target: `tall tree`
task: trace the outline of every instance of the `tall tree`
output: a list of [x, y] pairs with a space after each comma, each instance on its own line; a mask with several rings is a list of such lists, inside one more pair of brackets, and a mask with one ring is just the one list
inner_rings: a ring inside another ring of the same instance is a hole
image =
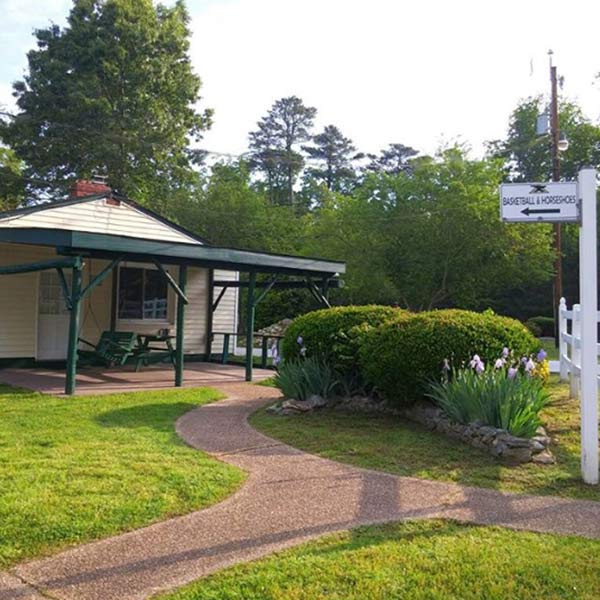
[[385, 149], [380, 152], [379, 156], [373, 155], [369, 155], [371, 161], [366, 170], [376, 172], [381, 172], [393, 175], [410, 171], [412, 160], [418, 155], [418, 151], [411, 147], [400, 143], [392, 143]]
[[[543, 96], [535, 96], [520, 102], [511, 114], [507, 135], [505, 139], [488, 142], [489, 155], [503, 159], [508, 179], [515, 181], [544, 181], [552, 178], [552, 166], [550, 145], [551, 141], [549, 135], [537, 135], [536, 130], [537, 116], [549, 110]], [[560, 154], [561, 166], [561, 176], [565, 179], [574, 179], [580, 167], [584, 165], [600, 165], [600, 128], [587, 119], [578, 105], [572, 102], [562, 101], [559, 105], [559, 117], [560, 129], [569, 142], [569, 148]]]
[[348, 191], [350, 184], [355, 180], [356, 174], [352, 166], [352, 160], [357, 150], [350, 139], [345, 137], [335, 125], [327, 125], [322, 132], [312, 137], [312, 144], [303, 147], [309, 157], [315, 161], [317, 165], [307, 167], [307, 176], [318, 182], [324, 183], [328, 190], [337, 192]]
[[192, 70], [189, 55], [189, 17], [182, 0], [178, 0], [172, 7], [154, 6], [152, 0], [75, 0], [64, 29], [55, 25], [35, 31], [37, 48], [28, 52], [28, 74], [13, 85], [19, 111], [18, 116], [0, 127], [0, 135], [25, 163], [27, 176], [49, 183], [31, 185], [32, 192], [55, 188], [64, 191], [73, 179], [99, 172], [107, 175], [109, 184], [121, 191], [148, 202], [164, 201], [170, 190], [186, 184], [192, 172], [191, 166], [196, 157], [189, 149], [190, 141], [198, 140], [211, 123], [211, 110], [197, 112], [195, 105], [199, 99], [200, 79]]
[[15, 209], [24, 199], [25, 184], [22, 175], [22, 171], [23, 167], [22, 163], [9, 148], [0, 147], [0, 211]]
[[294, 185], [297, 177], [304, 167], [304, 158], [299, 151], [302, 143], [308, 141], [317, 111], [312, 107], [305, 106], [302, 100], [294, 95], [275, 101], [267, 115], [258, 122], [258, 129], [249, 134], [251, 155], [252, 154], [251, 164], [255, 169], [264, 173], [267, 179], [271, 201], [275, 203], [285, 202], [291, 205], [294, 201]]

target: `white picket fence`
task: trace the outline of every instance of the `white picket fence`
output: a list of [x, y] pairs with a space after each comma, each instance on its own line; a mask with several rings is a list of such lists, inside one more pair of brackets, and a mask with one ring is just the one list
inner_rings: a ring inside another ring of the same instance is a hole
[[[580, 317], [581, 309], [579, 304], [574, 304], [571, 309], [568, 309], [565, 299], [561, 298], [559, 309], [559, 350], [560, 354], [559, 367], [559, 372], [561, 381], [565, 381], [569, 380], [571, 397], [579, 398], [580, 382], [581, 358], [581, 321]], [[597, 344], [597, 354], [600, 353], [600, 344]], [[600, 311], [596, 319], [600, 320]]]

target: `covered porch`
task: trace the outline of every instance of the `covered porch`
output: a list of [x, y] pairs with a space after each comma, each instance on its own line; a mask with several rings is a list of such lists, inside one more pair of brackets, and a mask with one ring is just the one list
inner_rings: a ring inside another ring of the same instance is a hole
[[[203, 369], [188, 368], [191, 360], [209, 360], [220, 353], [226, 356], [228, 339], [243, 332], [247, 342], [244, 373], [245, 381], [253, 380], [254, 315], [256, 307], [271, 290], [301, 288], [312, 294], [322, 306], [328, 306], [328, 289], [340, 286], [339, 275], [345, 272], [345, 263], [323, 259], [283, 255], [212, 246], [185, 230], [125, 198], [109, 193], [31, 207], [0, 215], [0, 305], [4, 307], [0, 317], [0, 356], [5, 358], [63, 360], [65, 371], [37, 371], [34, 389], [49, 388], [55, 394], [60, 383], [65, 394], [86, 393], [87, 387], [139, 381], [140, 385], [159, 372], [158, 388], [168, 385], [199, 385], [194, 376]], [[168, 339], [168, 356], [172, 361], [172, 367], [146, 365], [157, 355], [153, 352], [146, 358], [145, 350], [156, 350], [157, 337], [159, 345]], [[90, 347], [111, 371], [90, 371], [81, 359]], [[122, 361], [112, 353], [120, 334], [135, 334], [137, 341], [130, 339]], [[243, 290], [246, 305], [244, 324], [237, 327], [237, 299]], [[61, 338], [60, 353], [43, 357], [40, 349]], [[144, 366], [138, 375], [127, 369], [131, 358]], [[225, 307], [230, 317], [224, 330], [221, 314]], [[124, 363], [128, 382], [120, 381], [119, 370]], [[155, 346], [139, 341], [151, 337]], [[52, 311], [46, 309], [46, 300], [51, 299]]]
[[[132, 365], [119, 368], [86, 367], [78, 370], [76, 381], [77, 395], [85, 396], [168, 389], [173, 386], [173, 369], [167, 365], [151, 365], [137, 373]], [[0, 383], [56, 396], [64, 395], [65, 370], [44, 368], [8, 368], [0, 370]], [[202, 362], [185, 363], [182, 387], [202, 387], [245, 382], [245, 367], [236, 365], [224, 365]], [[265, 369], [254, 369], [254, 381], [261, 381], [273, 376], [273, 371]]]

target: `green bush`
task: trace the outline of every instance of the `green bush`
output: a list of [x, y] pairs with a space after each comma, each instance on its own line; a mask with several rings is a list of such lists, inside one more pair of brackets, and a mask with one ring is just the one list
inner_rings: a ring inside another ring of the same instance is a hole
[[360, 364], [367, 382], [379, 389], [389, 401], [397, 404], [412, 403], [426, 393], [429, 382], [440, 379], [444, 359], [450, 360], [456, 368], [469, 361], [476, 352], [486, 364], [500, 356], [504, 347], [508, 347], [517, 357], [534, 353], [540, 345], [522, 323], [506, 317], [453, 309], [420, 313], [388, 322], [366, 333], [362, 341], [360, 352]]
[[554, 328], [555, 327], [554, 322], [555, 324], [554, 318], [550, 317], [542, 316], [536, 316], [528, 319], [525, 325], [529, 327], [532, 325], [538, 328], [539, 332], [540, 330], [539, 336], [550, 337], [554, 337], [555, 333]]
[[[286, 331], [282, 344], [282, 353], [284, 360], [292, 360], [300, 357], [301, 348], [305, 348], [305, 356], [316, 356], [326, 361], [344, 376], [355, 373], [358, 368], [358, 356], [360, 344], [364, 332], [385, 322], [409, 313], [400, 309], [384, 306], [369, 305], [365, 306], [350, 306], [336, 307], [314, 311], [296, 318]], [[300, 337], [303, 344], [297, 343]]]
[[524, 324], [527, 329], [529, 330], [531, 334], [537, 338], [541, 337], [542, 335], [542, 328], [535, 322], [530, 320], [526, 320]]
[[483, 424], [506, 430], [516, 436], [531, 438], [541, 424], [539, 413], [549, 401], [549, 394], [544, 390], [543, 383], [539, 378], [523, 374], [517, 374], [512, 378], [507, 377], [506, 369], [495, 369], [488, 366], [484, 372], [478, 374], [471, 368], [458, 370], [451, 381], [441, 383], [437, 382], [430, 384], [429, 396], [437, 403], [450, 419], [460, 423], [467, 424], [477, 421]]
[[303, 401], [308, 399], [312, 395], [318, 395], [326, 399], [334, 395], [338, 382], [334, 370], [318, 357], [311, 357], [304, 359], [300, 359], [284, 362], [280, 365], [278, 372], [274, 379], [275, 386], [280, 389], [285, 397]]

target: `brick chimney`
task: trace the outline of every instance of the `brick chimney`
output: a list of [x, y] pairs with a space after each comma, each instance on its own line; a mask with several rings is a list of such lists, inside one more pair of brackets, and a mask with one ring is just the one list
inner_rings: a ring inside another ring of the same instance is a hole
[[77, 180], [71, 187], [69, 191], [70, 198], [78, 198], [93, 195], [105, 194], [110, 195], [112, 191], [110, 187], [104, 183], [92, 180]]

